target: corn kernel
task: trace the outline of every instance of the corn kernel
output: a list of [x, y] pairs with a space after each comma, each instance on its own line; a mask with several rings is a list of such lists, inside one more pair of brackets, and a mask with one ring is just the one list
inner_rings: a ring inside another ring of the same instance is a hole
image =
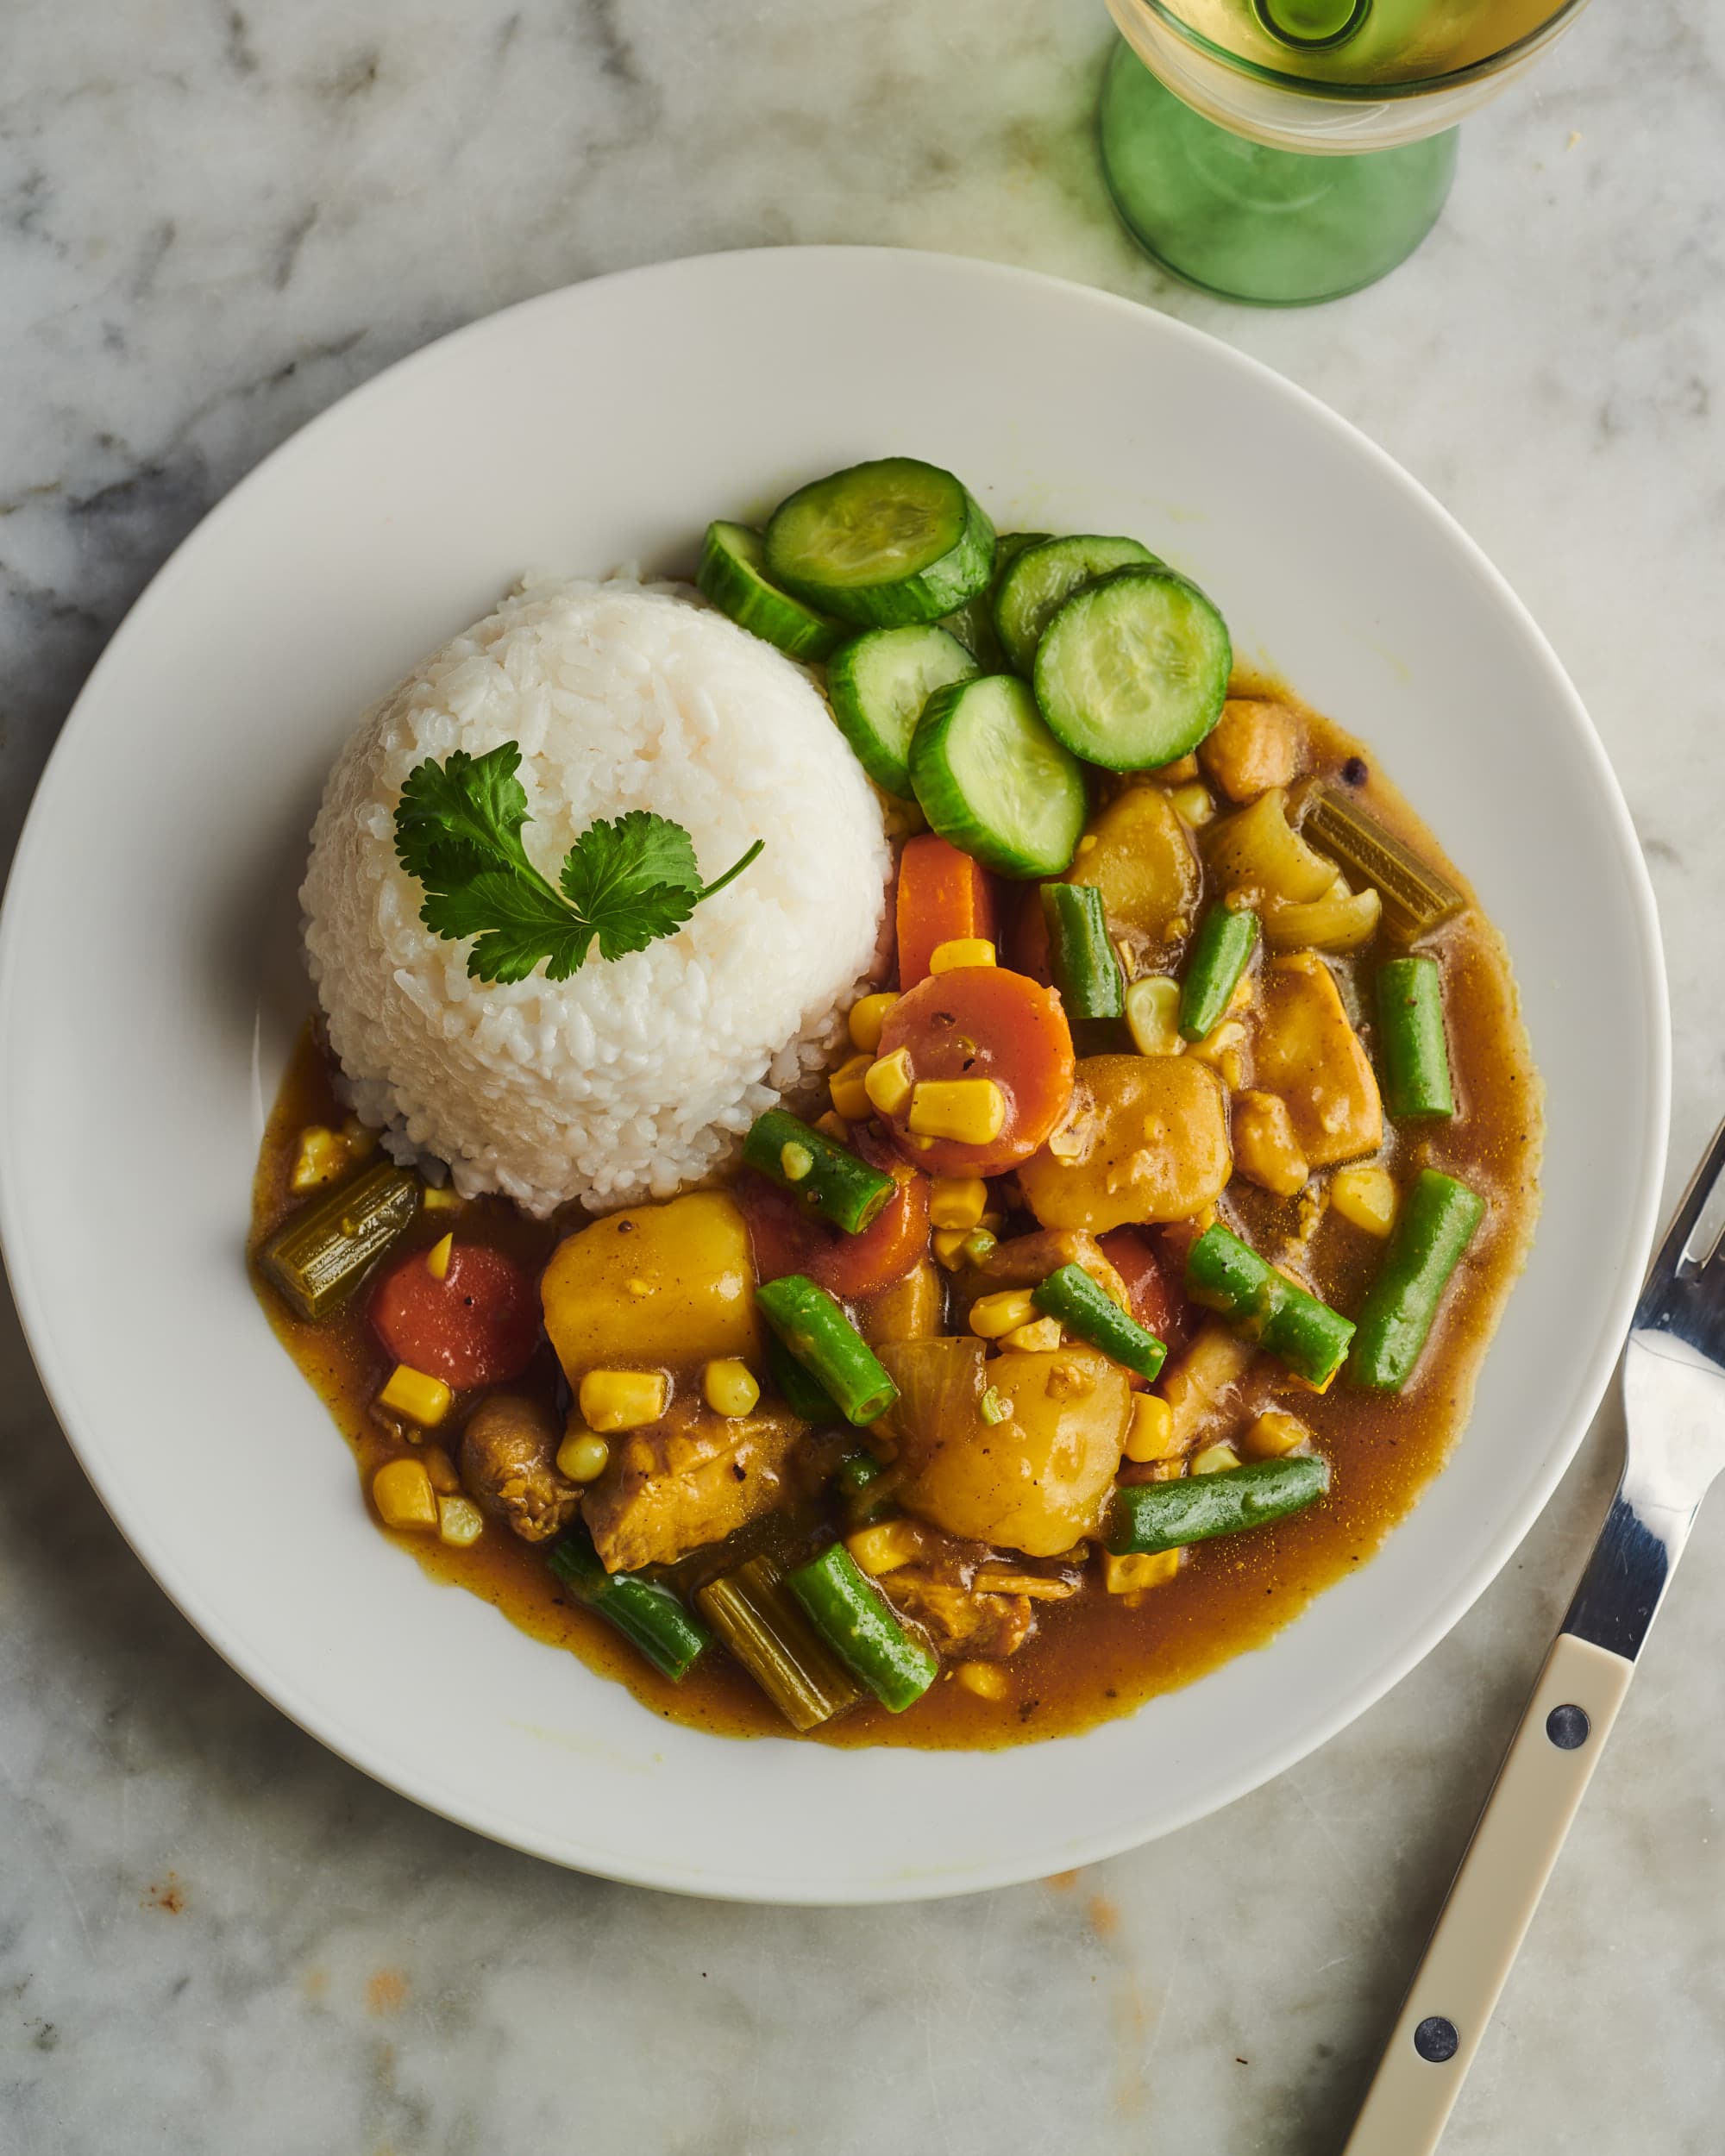
[[702, 1376], [703, 1395], [709, 1408], [722, 1417], [732, 1419], [749, 1414], [760, 1398], [760, 1387], [745, 1363], [737, 1358], [716, 1358], [706, 1363]]
[[583, 1484], [593, 1482], [603, 1473], [609, 1462], [610, 1449], [605, 1439], [572, 1420], [555, 1456], [558, 1470], [569, 1482]]
[[1183, 823], [1192, 829], [1201, 828], [1212, 820], [1215, 812], [1214, 800], [1208, 789], [1201, 783], [1193, 782], [1172, 788], [1168, 798]]
[[1178, 1031], [1179, 983], [1166, 975], [1148, 975], [1133, 981], [1126, 992], [1125, 1005], [1127, 1023], [1135, 1047], [1141, 1055], [1172, 1055], [1182, 1052], [1184, 1045]]
[[919, 1554], [920, 1539], [913, 1522], [899, 1518], [859, 1529], [846, 1539], [846, 1549], [861, 1570], [871, 1576], [878, 1576], [909, 1563]]
[[890, 1056], [873, 1062], [863, 1076], [863, 1087], [868, 1103], [884, 1116], [892, 1117], [903, 1110], [912, 1099], [914, 1083], [908, 1051], [901, 1047]]
[[1174, 1579], [1180, 1567], [1182, 1551], [1177, 1548], [1154, 1553], [1132, 1553], [1119, 1556], [1105, 1551], [1103, 1557], [1105, 1590], [1111, 1594], [1131, 1594]]
[[1190, 1463], [1190, 1473], [1195, 1476], [1233, 1470], [1241, 1466], [1240, 1457], [1231, 1444], [1220, 1442], [1205, 1448], [1194, 1456]]
[[445, 1234], [427, 1255], [427, 1268], [432, 1277], [441, 1282], [447, 1279], [454, 1246], [454, 1234], [450, 1232]]
[[814, 1155], [806, 1145], [795, 1141], [790, 1141], [781, 1146], [779, 1159], [781, 1171], [787, 1181], [795, 1183], [806, 1178], [814, 1166]]
[[888, 1014], [899, 1000], [896, 994], [883, 991], [863, 997], [850, 1009], [847, 1022], [849, 1035], [855, 1048], [872, 1056], [878, 1048]]
[[1032, 1323], [1038, 1316], [1029, 1289], [1011, 1289], [982, 1296], [972, 1305], [969, 1319], [971, 1331], [983, 1338], [1000, 1338], [1017, 1328]]
[[349, 1164], [349, 1151], [340, 1134], [325, 1127], [313, 1125], [301, 1130], [289, 1186], [294, 1194], [306, 1193], [337, 1178]]
[[971, 1229], [980, 1225], [988, 1205], [987, 1182], [980, 1178], [953, 1178], [933, 1177], [930, 1195], [930, 1219], [935, 1229]]
[[969, 1238], [969, 1230], [937, 1230], [932, 1238], [935, 1257], [942, 1267], [950, 1271], [958, 1271], [965, 1263], [964, 1246]]
[[1245, 1434], [1242, 1442], [1246, 1452], [1258, 1458], [1269, 1458], [1284, 1456], [1311, 1440], [1312, 1432], [1303, 1421], [1286, 1411], [1270, 1409], [1260, 1413]]
[[372, 1499], [386, 1525], [404, 1529], [435, 1529], [438, 1523], [437, 1498], [422, 1461], [411, 1457], [392, 1460], [378, 1470], [372, 1480]]
[[440, 1495], [457, 1494], [461, 1489], [459, 1475], [449, 1455], [442, 1447], [434, 1445], [424, 1447], [420, 1455], [434, 1489]]
[[849, 1122], [866, 1121], [871, 1113], [871, 1103], [863, 1084], [873, 1059], [867, 1054], [857, 1054], [849, 1058], [832, 1073], [828, 1082], [833, 1109]]
[[367, 1158], [376, 1150], [379, 1140], [379, 1133], [364, 1124], [355, 1116], [350, 1116], [342, 1122], [340, 1134], [351, 1162], [357, 1163]]
[[976, 1661], [968, 1661], [957, 1665], [955, 1673], [957, 1682], [977, 1697], [988, 1701], [997, 1701], [1005, 1697], [1009, 1688], [1007, 1672], [996, 1664]]
[[436, 1426], [448, 1412], [453, 1397], [450, 1387], [441, 1379], [399, 1363], [378, 1395], [376, 1405], [423, 1427]]
[[999, 1137], [1005, 1125], [1007, 1105], [1001, 1088], [990, 1078], [925, 1081], [913, 1086], [907, 1122], [913, 1135], [970, 1144], [988, 1144]]
[[1125, 1457], [1140, 1464], [1166, 1457], [1175, 1444], [1174, 1418], [1170, 1403], [1157, 1395], [1139, 1392], [1133, 1395], [1131, 1417], [1124, 1445]]
[[1238, 1050], [1244, 1044], [1246, 1037], [1245, 1026], [1238, 1019], [1224, 1018], [1198, 1042], [1189, 1044], [1189, 1052], [1200, 1061], [1218, 1068], [1228, 1050]]
[[434, 1186], [427, 1185], [421, 1189], [421, 1204], [428, 1213], [447, 1213], [458, 1212], [463, 1209], [466, 1202], [452, 1185]]
[[848, 1146], [851, 1141], [850, 1125], [833, 1110], [829, 1109], [816, 1119], [812, 1127], [837, 1144]]
[[1059, 1320], [1051, 1317], [1043, 1317], [1015, 1327], [1000, 1339], [1003, 1348], [1020, 1352], [1051, 1352], [1060, 1349], [1063, 1340], [1063, 1332]]
[[669, 1384], [662, 1372], [597, 1369], [589, 1371], [580, 1382], [579, 1404], [581, 1418], [592, 1430], [610, 1432], [636, 1428], [658, 1421], [668, 1407]]
[[437, 1529], [440, 1540], [448, 1546], [467, 1547], [479, 1539], [485, 1526], [484, 1518], [476, 1506], [464, 1495], [447, 1495], [439, 1496], [437, 1502]]
[[962, 937], [946, 940], [935, 946], [928, 960], [931, 975], [938, 975], [960, 968], [995, 966], [998, 962], [995, 944], [988, 938]]
[[1356, 1167], [1338, 1171], [1330, 1181], [1329, 1195], [1332, 1206], [1352, 1225], [1378, 1238], [1388, 1237], [1393, 1229], [1398, 1212], [1400, 1194], [1393, 1178], [1385, 1169], [1372, 1167]]

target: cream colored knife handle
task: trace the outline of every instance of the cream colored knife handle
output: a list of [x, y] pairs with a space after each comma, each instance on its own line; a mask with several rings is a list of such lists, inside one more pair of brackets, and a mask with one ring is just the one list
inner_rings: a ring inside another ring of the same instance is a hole
[[1345, 2156], [1432, 2156], [1633, 1676], [1633, 1662], [1566, 1633], [1559, 1635], [1473, 1834], [1346, 2150]]

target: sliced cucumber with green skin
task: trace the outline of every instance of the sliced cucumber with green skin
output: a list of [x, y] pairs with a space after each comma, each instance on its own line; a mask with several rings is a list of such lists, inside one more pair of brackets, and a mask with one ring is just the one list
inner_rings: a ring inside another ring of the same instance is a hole
[[937, 624], [915, 624], [864, 632], [840, 646], [828, 661], [828, 694], [835, 718], [868, 774], [888, 793], [908, 799], [913, 794], [908, 761], [911, 741], [927, 700], [937, 689], [975, 677], [979, 669], [969, 650], [955, 636]]
[[1003, 875], [1038, 879], [1062, 874], [1072, 859], [1086, 815], [1085, 783], [1078, 763], [1054, 738], [1040, 717], [1030, 689], [1014, 675], [990, 675], [938, 690], [929, 700], [913, 740], [909, 763], [915, 794], [932, 828], [957, 847]]
[[1087, 536], [1033, 539], [1016, 554], [997, 581], [994, 599], [994, 623], [1002, 648], [1013, 670], [1030, 679], [1038, 644], [1055, 611], [1078, 589], [1107, 573], [1130, 564], [1157, 566], [1157, 558], [1138, 542], [1129, 537]]
[[1121, 568], [1072, 596], [1055, 614], [1038, 647], [1033, 678], [1037, 701], [1052, 733], [1073, 755], [1116, 771], [1152, 768], [1174, 761], [1195, 749], [1216, 724], [1225, 701], [1233, 658], [1229, 633], [1219, 612], [1195, 585], [1164, 567]]
[[1051, 536], [1045, 533], [997, 534], [994, 583], [988, 592], [980, 592], [960, 609], [943, 618], [940, 624], [966, 647], [985, 673], [1005, 672], [1008, 665], [994, 625], [992, 598], [1007, 567], [1019, 552]]
[[739, 625], [796, 658], [806, 661], [824, 660], [847, 633], [846, 625], [821, 614], [772, 583], [766, 574], [763, 536], [746, 525], [717, 520], [708, 526], [695, 579], [699, 588], [719, 609]]
[[918, 460], [894, 457], [860, 465], [807, 485], [781, 503], [769, 521], [765, 536], [768, 574], [812, 605], [862, 627], [884, 627], [937, 621], [987, 588], [993, 573], [995, 535], [985, 512], [953, 474]]

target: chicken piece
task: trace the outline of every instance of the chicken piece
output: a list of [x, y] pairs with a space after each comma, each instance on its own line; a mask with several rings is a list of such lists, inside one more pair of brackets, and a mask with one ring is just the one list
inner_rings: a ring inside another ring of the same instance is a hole
[[618, 1439], [605, 1472], [586, 1489], [582, 1514], [607, 1571], [632, 1570], [651, 1564], [669, 1564], [723, 1537], [778, 1505], [792, 1490], [792, 1457], [804, 1426], [785, 1408], [766, 1406], [746, 1416], [720, 1418], [696, 1396], [682, 1395], [660, 1420]]
[[1031, 1598], [1025, 1595], [979, 1594], [940, 1566], [917, 1564], [894, 1569], [881, 1583], [899, 1612], [924, 1627], [939, 1654], [981, 1659], [1003, 1659], [1016, 1652], [1035, 1632], [1036, 1611]]
[[529, 1544], [548, 1541], [568, 1525], [580, 1503], [580, 1489], [559, 1472], [555, 1462], [561, 1433], [550, 1409], [536, 1401], [509, 1394], [494, 1394], [482, 1401], [469, 1419], [462, 1436], [458, 1463], [461, 1484], [481, 1512], [505, 1523]]
[[998, 1243], [980, 1266], [968, 1267], [953, 1281], [954, 1297], [965, 1306], [978, 1297], [1011, 1288], [1035, 1287], [1066, 1264], [1077, 1264], [1122, 1308], [1130, 1307], [1126, 1290], [1119, 1271], [1104, 1254], [1095, 1237], [1082, 1230], [1044, 1230]]
[[1270, 699], [1231, 698], [1225, 703], [1221, 717], [1197, 753], [1206, 774], [1235, 804], [1246, 804], [1272, 787], [1287, 787], [1298, 773], [1304, 730], [1296, 715], [1283, 704]]
[[1232, 1131], [1235, 1163], [1239, 1172], [1278, 1196], [1293, 1197], [1304, 1188], [1309, 1175], [1309, 1165], [1295, 1136], [1289, 1106], [1278, 1094], [1248, 1089], [1237, 1094], [1233, 1104]]
[[1309, 1166], [1314, 1169], [1372, 1154], [1383, 1142], [1383, 1112], [1378, 1086], [1369, 1058], [1349, 1019], [1334, 978], [1322, 957], [1309, 950], [1278, 956], [1264, 972], [1255, 1026], [1254, 1082], [1259, 1091], [1280, 1096], [1288, 1109], [1293, 1134]]
[[1044, 1227], [1102, 1233], [1120, 1225], [1169, 1222], [1191, 1217], [1221, 1194], [1233, 1169], [1225, 1087], [1213, 1071], [1195, 1056], [1104, 1055], [1078, 1061], [1070, 1112], [1044, 1148], [1020, 1166], [1018, 1177], [1026, 1204]]

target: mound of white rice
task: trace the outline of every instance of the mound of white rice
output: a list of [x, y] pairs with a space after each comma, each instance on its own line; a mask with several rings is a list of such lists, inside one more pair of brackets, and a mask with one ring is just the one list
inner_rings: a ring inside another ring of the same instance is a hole
[[[499, 1190], [539, 1216], [575, 1198], [593, 1209], [671, 1194], [724, 1163], [754, 1118], [826, 1059], [848, 1006], [881, 962], [890, 854], [880, 804], [806, 674], [774, 649], [678, 590], [621, 580], [531, 584], [438, 652], [368, 713], [332, 771], [315, 826], [303, 899], [310, 964], [355, 1108], [400, 1159], [445, 1161], [463, 1194]], [[488, 749], [516, 740], [531, 818], [523, 838], [534, 863], [554, 881], [566, 851], [593, 819], [647, 808], [685, 825], [709, 881], [761, 837], [764, 853], [674, 935], [610, 964], [593, 951], [571, 980], [487, 986], [467, 976], [467, 943], [439, 940], [418, 922], [423, 891], [394, 860], [392, 813], [407, 774], [423, 759]]]

